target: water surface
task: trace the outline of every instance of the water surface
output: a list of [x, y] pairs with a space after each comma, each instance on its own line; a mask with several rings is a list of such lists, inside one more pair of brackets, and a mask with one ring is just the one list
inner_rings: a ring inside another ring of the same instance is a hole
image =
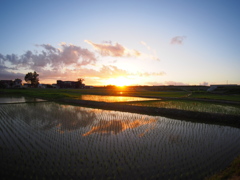
[[1, 165], [0, 170], [3, 177], [19, 178], [23, 176], [27, 178], [66, 179], [137, 179], [203, 179], [207, 176], [226, 167], [240, 152], [240, 130], [236, 128], [183, 121], [157, 116], [140, 115], [140, 114], [122, 112], [88, 108], [66, 105], [62, 105], [50, 102], [44, 102], [42, 103], [33, 103], [0, 105], [0, 141]]
[[31, 102], [39, 102], [46, 101], [41, 99], [28, 97], [18, 96], [14, 96], [10, 97], [6, 96], [0, 96], [0, 104], [16, 103], [20, 103]]
[[147, 98], [137, 97], [121, 96], [111, 96], [95, 95], [82, 95], [77, 99], [84, 100], [98, 101], [109, 102], [121, 102], [138, 101], [147, 101], [154, 100], [158, 100], [160, 99], [152, 98]]

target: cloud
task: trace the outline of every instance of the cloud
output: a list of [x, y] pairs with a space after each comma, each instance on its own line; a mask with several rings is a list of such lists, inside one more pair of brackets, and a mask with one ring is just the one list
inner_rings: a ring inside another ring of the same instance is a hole
[[33, 53], [32, 51], [28, 51], [20, 56], [14, 55], [16, 54], [6, 55], [7, 56], [0, 55], [0, 64], [4, 65], [6, 61], [7, 62], [11, 63], [10, 64], [16, 68], [27, 68], [39, 70], [43, 68], [49, 67], [53, 69], [58, 69], [58, 68], [71, 65], [80, 66], [91, 64], [96, 62], [96, 59], [94, 54], [88, 50], [71, 44], [62, 43], [60, 48], [56, 48], [48, 44], [35, 45], [38, 47], [44, 48], [43, 49], [40, 53], [38, 52]]
[[[148, 59], [157, 60], [159, 61], [159, 58], [154, 55], [146, 54], [136, 50], [132, 50], [127, 48], [123, 46], [116, 42], [114, 46], [111, 41], [104, 41], [103, 44], [99, 44], [93, 43], [93, 42], [89, 40], [86, 40], [84, 41], [94, 47], [95, 50], [97, 50], [97, 52], [103, 56], [120, 57], [140, 57], [144, 59]], [[140, 43], [144, 45], [148, 48], [150, 48], [151, 47], [147, 46], [145, 42], [141, 41]], [[156, 52], [153, 53], [156, 54]], [[152, 49], [151, 51], [153, 51]]]
[[74, 71], [76, 73], [74, 74], [79, 74], [83, 76], [93, 77], [103, 79], [113, 78], [121, 76], [127, 76], [131, 75], [128, 71], [124, 70], [112, 65], [106, 66], [107, 65], [102, 65], [100, 69], [98, 70], [89, 69], [85, 68], [78, 69]]
[[151, 47], [147, 45], [147, 43], [143, 41], [139, 42], [149, 50], [151, 50]]
[[206, 86], [208, 86], [209, 83], [207, 82], [202, 82], [200, 83], [199, 84], [199, 85]]
[[109, 65], [103, 65], [98, 69], [90, 69], [92, 68], [81, 67], [73, 69], [67, 69], [64, 73], [60, 70], [42, 70], [38, 72], [40, 75], [40, 79], [54, 79], [54, 81], [59, 80], [77, 80], [77, 78], [84, 78], [86, 83], [89, 84], [97, 84], [101, 85], [101, 84], [105, 83], [105, 81], [111, 78], [125, 77], [134, 79], [144, 77], [157, 76], [161, 76], [165, 74], [164, 72], [155, 72], [151, 73], [147, 72], [136, 73], [132, 73], [123, 69], [118, 68], [117, 66]]
[[13, 80], [19, 78], [19, 79], [23, 79], [25, 76], [25, 74], [19, 73], [15, 73], [10, 71], [10, 72], [5, 69], [10, 69], [3, 66], [0, 66], [0, 78], [1, 78], [0, 80]]
[[50, 78], [52, 73], [61, 74], [68, 70], [70, 66], [74, 67], [79, 68], [86, 65], [95, 64], [97, 60], [95, 57], [94, 53], [88, 50], [72, 44], [61, 43], [59, 48], [54, 47], [48, 44], [44, 44], [36, 45], [37, 48], [39, 48], [38, 51], [26, 51], [23, 55], [10, 54], [4, 55], [0, 54], [0, 63], [1, 79], [4, 78], [10, 79], [15, 78], [20, 75], [22, 76], [22, 73], [18, 74], [8, 71], [11, 70], [21, 71], [24, 70], [32, 71], [30, 70], [36, 71], [42, 74], [47, 74]]
[[176, 36], [172, 38], [170, 44], [175, 44], [179, 45], [183, 44], [183, 42], [186, 38], [186, 36]]
[[[135, 78], [155, 76], [161, 76], [165, 74], [164, 72], [140, 72], [134, 73], [121, 69], [116, 66], [112, 65], [105, 65], [97, 64], [97, 59], [94, 53], [88, 50], [72, 44], [61, 43], [59, 46], [55, 47], [49, 44], [37, 44], [36, 47], [38, 49], [33, 51], [29, 50], [20, 55], [12, 54], [8, 54], [6, 55], [0, 54], [0, 79], [13, 79], [18, 78], [23, 79], [26, 72], [35, 71], [40, 74], [40, 83], [53, 83], [57, 80], [76, 80], [81, 77], [87, 80], [87, 83], [98, 84], [100, 85], [110, 78], [126, 77], [131, 78]], [[141, 55], [143, 59], [148, 57], [144, 54], [134, 50], [129, 50], [118, 43], [114, 45], [111, 44], [111, 42], [106, 42], [109, 44], [105, 47], [106, 49], [106, 53], [112, 56], [122, 56], [126, 57], [133, 56], [137, 56]], [[116, 63], [116, 59], [114, 62]]]
[[86, 40], [84, 41], [94, 47], [94, 49], [95, 49], [103, 56], [121, 57], [137, 57], [142, 55], [139, 51], [135, 50], [130, 50], [123, 46], [117, 43], [116, 42], [114, 46], [111, 41], [106, 42], [106, 40], [103, 44], [99, 44], [93, 43], [93, 42], [89, 40]]
[[179, 85], [177, 86], [184, 85], [182, 86], [186, 85], [190, 85], [182, 82], [169, 81], [165, 81], [164, 84], [167, 85]]
[[162, 76], [166, 74], [166, 73], [162, 71], [163, 72], [154, 72], [150, 73], [146, 72], [142, 73], [138, 73], [139, 76], [146, 76], [144, 77], [153, 76]]
[[139, 42], [148, 49], [151, 53], [151, 54], [155, 54], [154, 55], [144, 54], [142, 52], [142, 56], [143, 56], [147, 59], [151, 59], [159, 61], [160, 60], [157, 56], [156, 54], [157, 54], [155, 49], [152, 49], [149, 45], [148, 46], [146, 42], [142, 41]]
[[147, 84], [151, 85], [166, 86], [172, 85], [181, 86], [185, 86], [190, 85], [182, 82], [169, 81], [159, 82], [154, 81], [156, 82], [148, 82]]
[[126, 76], [130, 74], [125, 70], [117, 68], [116, 66], [111, 66], [113, 65], [107, 66], [103, 65], [99, 72], [100, 77], [106, 78], [115, 77], [122, 76]]

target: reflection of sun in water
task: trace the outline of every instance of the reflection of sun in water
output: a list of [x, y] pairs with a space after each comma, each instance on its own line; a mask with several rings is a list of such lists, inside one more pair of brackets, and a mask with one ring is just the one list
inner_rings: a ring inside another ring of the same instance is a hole
[[109, 78], [106, 82], [106, 84], [110, 85], [123, 86], [127, 86], [133, 84], [133, 80], [126, 77], [121, 76], [119, 77], [113, 78]]

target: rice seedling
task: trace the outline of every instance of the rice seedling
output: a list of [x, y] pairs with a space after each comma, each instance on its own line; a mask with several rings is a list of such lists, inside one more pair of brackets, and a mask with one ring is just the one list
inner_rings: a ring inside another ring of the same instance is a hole
[[162, 101], [157, 100], [159, 101], [155, 101], [135, 102], [125, 102], [125, 104], [132, 105], [143, 106], [152, 107], [167, 108], [174, 109], [178, 109], [192, 111], [203, 112], [216, 113], [225, 114], [240, 115], [240, 106], [238, 105], [230, 105], [213, 103], [196, 101], [176, 100], [160, 100]]

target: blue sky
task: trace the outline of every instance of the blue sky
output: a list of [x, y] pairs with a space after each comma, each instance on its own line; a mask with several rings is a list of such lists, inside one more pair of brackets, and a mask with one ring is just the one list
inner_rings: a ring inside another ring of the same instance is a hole
[[240, 1], [234, 0], [140, 0], [117, 1], [91, 0], [66, 1], [60, 0], [38, 0], [0, 0], [0, 21], [1, 25], [0, 32], [0, 79], [12, 79], [19, 78], [24, 79], [25, 73], [36, 71], [40, 74], [40, 83], [55, 83], [57, 79], [66, 80], [77, 80], [77, 78], [85, 78], [85, 84], [92, 85], [105, 85], [110, 84], [123, 85], [198, 85], [223, 84], [227, 83], [240, 84], [240, 32]]

